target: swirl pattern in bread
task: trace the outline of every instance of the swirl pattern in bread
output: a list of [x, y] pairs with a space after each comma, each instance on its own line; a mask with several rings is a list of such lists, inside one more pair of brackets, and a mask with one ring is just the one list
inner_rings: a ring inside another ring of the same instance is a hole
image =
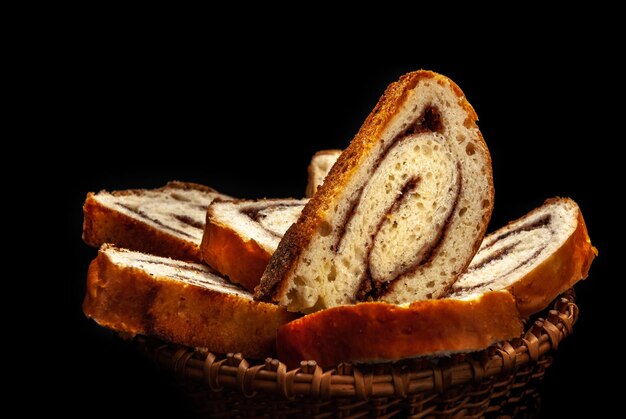
[[350, 145], [341, 155], [322, 185], [305, 207], [299, 220], [289, 229], [272, 257], [256, 292], [256, 298], [273, 300], [295, 311], [308, 312], [334, 306], [370, 300], [400, 303], [441, 297], [464, 270], [479, 247], [492, 211], [493, 187], [490, 155], [476, 124], [477, 116], [459, 88], [449, 78], [427, 71], [419, 71], [405, 75], [389, 87]]

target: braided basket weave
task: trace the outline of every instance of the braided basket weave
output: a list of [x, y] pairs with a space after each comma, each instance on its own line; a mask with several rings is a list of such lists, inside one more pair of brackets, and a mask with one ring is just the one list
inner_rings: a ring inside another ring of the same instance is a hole
[[536, 386], [552, 362], [550, 352], [558, 348], [559, 343], [570, 334], [578, 316], [573, 289], [556, 299], [552, 308], [538, 318], [528, 321], [524, 336], [476, 353], [455, 355], [451, 357], [408, 359], [392, 363], [353, 365], [345, 363], [324, 372], [314, 361], [303, 361], [300, 367], [290, 371], [278, 360], [269, 358], [264, 361], [253, 362], [242, 358], [241, 354], [216, 355], [205, 350], [186, 347], [140, 337], [136, 341], [141, 349], [154, 359], [158, 365], [173, 373], [199, 411], [208, 417], [311, 417], [315, 418], [334, 417], [350, 418], [369, 417], [454, 418], [458, 417], [515, 416], [534, 413], [540, 401]]

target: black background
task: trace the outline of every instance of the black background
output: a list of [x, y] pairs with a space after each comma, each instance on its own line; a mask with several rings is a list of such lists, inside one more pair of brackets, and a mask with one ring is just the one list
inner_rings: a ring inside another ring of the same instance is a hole
[[[490, 231], [540, 205], [549, 196], [568, 196], [580, 203], [593, 243], [601, 252], [592, 267], [589, 279], [576, 286], [581, 315], [574, 334], [563, 343], [545, 379], [543, 417], [564, 416], [591, 405], [599, 412], [609, 411], [615, 399], [604, 374], [619, 366], [609, 340], [619, 304], [612, 302], [623, 288], [612, 266], [621, 255], [614, 220], [618, 213], [615, 195], [621, 195], [621, 179], [614, 126], [623, 106], [611, 107], [606, 98], [618, 96], [623, 70], [609, 55], [575, 39], [565, 42], [561, 37], [529, 43], [504, 42], [505, 48], [475, 42], [460, 52], [434, 55], [416, 53], [393, 54], [362, 39], [336, 45], [313, 46], [305, 51], [273, 47], [272, 40], [251, 38], [245, 46], [225, 47], [216, 39], [192, 43], [142, 36], [112, 39], [105, 34], [70, 48], [54, 90], [67, 102], [55, 124], [62, 137], [81, 144], [78, 151], [61, 140], [48, 146], [67, 153], [49, 173], [61, 187], [54, 196], [61, 204], [59, 249], [72, 256], [65, 267], [63, 308], [68, 309], [66, 347], [70, 347], [61, 362], [71, 385], [63, 392], [76, 403], [67, 406], [93, 405], [92, 415], [107, 417], [122, 411], [126, 414], [185, 416], [185, 406], [172, 388], [148, 365], [106, 331], [84, 318], [81, 309], [87, 265], [97, 252], [81, 242], [82, 204], [87, 191], [158, 187], [173, 179], [204, 183], [228, 194], [244, 198], [302, 196], [307, 181], [306, 166], [316, 149], [345, 148], [387, 85], [405, 72], [425, 67], [450, 77], [461, 87], [479, 115], [479, 125], [492, 154], [496, 196]], [[616, 186], [612, 194], [605, 192], [607, 184]], [[337, 47], [346, 53], [337, 59]]]

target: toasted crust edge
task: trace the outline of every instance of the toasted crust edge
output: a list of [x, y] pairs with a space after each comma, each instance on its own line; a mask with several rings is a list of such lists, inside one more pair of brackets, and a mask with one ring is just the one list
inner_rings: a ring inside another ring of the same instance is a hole
[[414, 302], [408, 308], [380, 302], [334, 307], [305, 316], [280, 327], [277, 334], [277, 352], [280, 360], [293, 369], [303, 360], [314, 360], [324, 368], [335, 366], [341, 362], [352, 361], [372, 362], [403, 359], [409, 357], [481, 350], [496, 342], [519, 337], [524, 329], [512, 295], [506, 291], [484, 293], [479, 299], [467, 301], [454, 299], [431, 300]]
[[153, 277], [139, 268], [121, 267], [111, 262], [101, 251], [89, 267], [86, 293], [83, 305], [85, 315], [105, 327], [131, 335], [142, 334], [193, 347], [203, 347], [218, 353], [240, 352], [246, 357], [261, 359], [275, 354], [275, 339], [277, 326], [294, 319], [294, 315], [275, 305], [258, 302], [165, 278]]
[[591, 243], [582, 213], [575, 202], [568, 198], [557, 197], [546, 200], [544, 205], [561, 200], [571, 201], [578, 209], [578, 225], [574, 231], [561, 247], [534, 269], [512, 285], [507, 288], [514, 296], [517, 302], [518, 309], [524, 318], [546, 308], [557, 296], [573, 286], [579, 280], [587, 278], [592, 261], [598, 254], [597, 250]]
[[[301, 253], [311, 240], [336, 194], [342, 189], [361, 163], [365, 153], [375, 145], [376, 140], [394, 116], [399, 112], [409, 92], [423, 79], [435, 79], [440, 83], [447, 83], [461, 101], [460, 105], [468, 114], [465, 123], [472, 127], [478, 128], [476, 123], [478, 116], [458, 85], [448, 78], [432, 71], [419, 70], [404, 75], [397, 81], [389, 85], [349, 146], [340, 156], [323, 183], [305, 207], [298, 221], [288, 229], [276, 251], [270, 259], [259, 285], [255, 290], [255, 298], [265, 301], [279, 301], [281, 295], [285, 293], [289, 284], [285, 280], [294, 269]], [[473, 246], [474, 254], [479, 248], [493, 211], [494, 193], [493, 175], [491, 169], [487, 175], [490, 202], [484, 214], [481, 229]], [[475, 144], [485, 154], [487, 167], [491, 168], [491, 157], [481, 132], [477, 129], [478, 138]], [[460, 272], [466, 269], [472, 259], [468, 258], [467, 264]]]
[[254, 239], [246, 240], [229, 227], [218, 222], [211, 217], [211, 206], [207, 212], [205, 229], [200, 247], [201, 257], [205, 262], [232, 281], [240, 284], [252, 292], [259, 285], [260, 279], [272, 255], [264, 249]]

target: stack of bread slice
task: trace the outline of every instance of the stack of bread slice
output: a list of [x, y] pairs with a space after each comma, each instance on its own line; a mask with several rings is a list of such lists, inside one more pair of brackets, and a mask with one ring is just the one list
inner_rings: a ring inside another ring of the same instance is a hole
[[277, 355], [291, 367], [309, 358], [328, 368], [340, 362], [373, 362], [474, 351], [521, 335], [523, 319], [546, 308], [558, 295], [586, 276], [597, 250], [591, 245], [580, 209], [570, 198], [553, 198], [521, 218], [484, 237], [494, 204], [491, 158], [476, 122], [478, 117], [458, 86], [447, 77], [428, 71], [416, 71], [390, 85], [347, 149], [317, 152], [310, 163], [306, 199], [238, 200], [196, 183], [171, 182], [160, 189], [91, 193], [87, 195], [83, 236], [86, 243], [101, 248], [89, 269], [84, 312], [100, 324], [127, 335], [141, 334], [216, 352], [240, 352], [251, 359]]

